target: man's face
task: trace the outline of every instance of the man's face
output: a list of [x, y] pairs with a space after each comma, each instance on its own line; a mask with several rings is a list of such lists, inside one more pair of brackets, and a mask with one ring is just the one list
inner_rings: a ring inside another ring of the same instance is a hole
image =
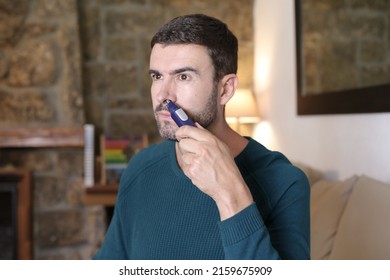
[[172, 119], [164, 103], [165, 99], [170, 99], [185, 110], [188, 115], [196, 122], [207, 129], [216, 119], [217, 111], [218, 97], [217, 86], [213, 79], [214, 75], [214, 69], [211, 59], [208, 54], [206, 47], [192, 44], [184, 45], [166, 45], [156, 44], [152, 50], [150, 60], [150, 74], [152, 79], [151, 94], [155, 117], [159, 131], [162, 137], [170, 139], [175, 139], [175, 133], [178, 127]]

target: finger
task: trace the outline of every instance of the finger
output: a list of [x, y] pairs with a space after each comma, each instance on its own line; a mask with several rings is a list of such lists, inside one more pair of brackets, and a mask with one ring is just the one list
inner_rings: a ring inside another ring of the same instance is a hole
[[189, 153], [196, 153], [196, 151], [200, 148], [198, 147], [199, 143], [198, 141], [191, 138], [185, 137], [187, 138], [183, 138], [178, 142], [178, 146], [182, 154]]
[[195, 124], [197, 128], [199, 128], [205, 130], [205, 128], [201, 126], [197, 121]]
[[194, 139], [198, 141], [205, 141], [209, 138], [211, 133], [197, 123], [196, 122], [197, 127], [189, 126], [183, 126], [179, 128], [176, 132], [176, 140], [177, 138], [179, 142], [181, 139], [190, 138]]
[[196, 157], [196, 155], [192, 153], [186, 153], [182, 154], [182, 160], [184, 164], [188, 165], [192, 165], [193, 162]]

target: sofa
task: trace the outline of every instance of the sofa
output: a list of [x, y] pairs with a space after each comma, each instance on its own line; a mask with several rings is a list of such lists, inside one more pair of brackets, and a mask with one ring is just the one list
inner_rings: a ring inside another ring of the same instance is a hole
[[381, 259], [390, 260], [390, 183], [385, 183], [364, 175], [355, 175], [343, 180], [330, 180], [325, 178], [322, 173], [315, 169], [300, 163], [293, 163], [305, 172], [311, 185], [311, 256], [313, 260], [377, 260]]

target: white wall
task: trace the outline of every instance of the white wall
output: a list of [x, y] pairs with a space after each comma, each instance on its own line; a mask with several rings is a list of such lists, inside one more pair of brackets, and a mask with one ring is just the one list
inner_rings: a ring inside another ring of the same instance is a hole
[[296, 116], [296, 82], [294, 0], [280, 0], [276, 1], [264, 0], [255, 0], [255, 6], [254, 10], [255, 22], [255, 91], [264, 122], [257, 127], [254, 137], [271, 149], [281, 151], [292, 160], [306, 164], [325, 172], [328, 178], [337, 179], [344, 179], [354, 174], [360, 175], [364, 174], [386, 182], [390, 182], [390, 113], [338, 115]]

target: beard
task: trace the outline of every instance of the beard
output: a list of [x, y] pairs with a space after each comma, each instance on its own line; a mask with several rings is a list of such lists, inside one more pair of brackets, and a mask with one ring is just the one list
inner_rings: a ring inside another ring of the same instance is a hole
[[[202, 127], [207, 128], [211, 126], [215, 120], [217, 115], [217, 87], [215, 84], [210, 94], [206, 104], [202, 110], [198, 112], [192, 112], [186, 111], [187, 115], [195, 122], [199, 123]], [[168, 111], [165, 104], [161, 103], [156, 107], [154, 111], [158, 130], [162, 138], [177, 141], [175, 134], [178, 128], [174, 121], [161, 121], [159, 118], [157, 113], [161, 111]]]

